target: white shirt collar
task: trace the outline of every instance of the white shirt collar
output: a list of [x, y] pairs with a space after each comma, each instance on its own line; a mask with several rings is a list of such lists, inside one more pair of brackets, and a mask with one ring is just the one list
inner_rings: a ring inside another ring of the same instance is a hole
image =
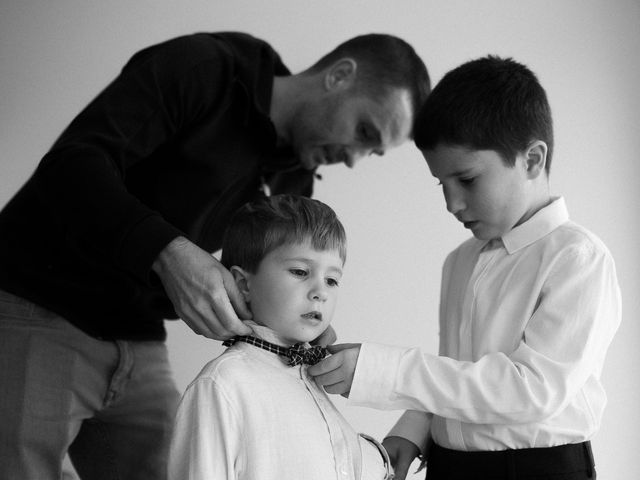
[[535, 242], [551, 232], [569, 220], [568, 211], [563, 197], [556, 197], [550, 204], [544, 207], [537, 212], [527, 221], [508, 232], [502, 237], [502, 241], [508, 253], [511, 254]]

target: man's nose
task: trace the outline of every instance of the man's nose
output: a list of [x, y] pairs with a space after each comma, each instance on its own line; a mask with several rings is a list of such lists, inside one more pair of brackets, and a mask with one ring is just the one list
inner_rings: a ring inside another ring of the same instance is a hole
[[345, 152], [345, 157], [344, 161], [345, 165], [349, 168], [353, 168], [360, 160], [374, 154], [381, 155], [385, 152], [381, 152], [378, 148], [367, 147], [363, 146], [350, 152], [348, 151]]
[[346, 151], [344, 155], [344, 164], [349, 168], [353, 168], [364, 155], [364, 154], [359, 151], [354, 152], [350, 152]]

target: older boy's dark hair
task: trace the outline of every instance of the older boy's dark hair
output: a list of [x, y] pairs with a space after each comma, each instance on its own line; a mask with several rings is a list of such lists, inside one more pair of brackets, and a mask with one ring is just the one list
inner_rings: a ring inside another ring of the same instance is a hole
[[314, 73], [320, 71], [330, 66], [337, 61], [344, 58], [352, 58], [358, 63], [357, 82], [363, 92], [376, 98], [381, 98], [392, 88], [408, 89], [411, 98], [414, 115], [427, 97], [431, 89], [430, 79], [426, 66], [410, 44], [400, 38], [386, 34], [365, 34], [353, 38], [342, 43], [311, 66], [307, 72]]
[[223, 238], [221, 262], [227, 268], [236, 265], [252, 273], [256, 272], [261, 261], [270, 252], [283, 245], [301, 243], [309, 241], [314, 249], [321, 250], [337, 249], [344, 264], [346, 257], [346, 235], [343, 226], [332, 209], [327, 205], [317, 200], [295, 195], [276, 195], [245, 204], [233, 216]]
[[438, 144], [458, 145], [477, 150], [496, 150], [503, 158], [505, 164], [512, 166], [518, 153], [525, 151], [532, 141], [543, 140], [548, 148], [546, 167], [547, 174], [550, 168], [553, 150], [553, 128], [551, 112], [546, 93], [534, 73], [525, 66], [509, 58], [504, 59], [496, 56], [486, 56], [466, 63], [448, 72], [436, 86], [418, 114], [414, 128], [414, 141], [420, 150], [434, 149]]

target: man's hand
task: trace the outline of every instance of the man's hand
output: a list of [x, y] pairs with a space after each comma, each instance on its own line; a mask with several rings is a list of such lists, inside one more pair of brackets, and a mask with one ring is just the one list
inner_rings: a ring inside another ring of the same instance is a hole
[[308, 373], [315, 378], [316, 383], [324, 387], [325, 391], [332, 394], [340, 394], [345, 397], [348, 397], [351, 387], [360, 350], [360, 344], [340, 344], [336, 345], [331, 345], [327, 347], [331, 355], [317, 364], [308, 368]]
[[252, 315], [236, 285], [231, 273], [211, 255], [183, 237], [178, 237], [164, 248], [154, 263], [152, 268], [158, 275], [170, 300], [179, 316], [195, 333], [210, 338], [221, 340], [237, 335], [249, 335], [252, 330], [239, 319], [250, 319]]
[[382, 443], [389, 455], [395, 473], [394, 480], [405, 480], [409, 468], [414, 459], [419, 456], [420, 452], [418, 447], [412, 442], [401, 437], [391, 436], [384, 439]]

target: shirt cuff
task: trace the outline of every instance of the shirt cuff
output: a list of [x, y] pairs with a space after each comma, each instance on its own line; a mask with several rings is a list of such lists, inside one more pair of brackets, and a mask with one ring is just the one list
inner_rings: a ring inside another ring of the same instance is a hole
[[118, 261], [124, 268], [146, 284], [150, 282], [151, 278], [150, 274], [152, 264], [163, 249], [175, 238], [183, 234], [180, 230], [174, 227], [162, 219], [161, 215], [150, 215], [141, 221], [130, 231], [122, 245]]
[[389, 403], [395, 398], [395, 382], [397, 369], [402, 355], [406, 350], [405, 348], [373, 343], [362, 343], [360, 350], [349, 395], [349, 404], [381, 409], [390, 409]]

